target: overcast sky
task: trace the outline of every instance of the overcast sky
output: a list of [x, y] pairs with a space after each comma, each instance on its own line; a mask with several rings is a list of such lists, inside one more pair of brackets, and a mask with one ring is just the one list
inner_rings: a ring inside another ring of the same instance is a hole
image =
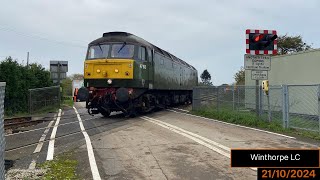
[[27, 52], [30, 51], [30, 61], [41, 63], [48, 69], [50, 60], [64, 60], [69, 61], [69, 75], [75, 73], [82, 73], [87, 44], [93, 40], [101, 37], [104, 32], [115, 31], [126, 31], [134, 34], [166, 50], [196, 67], [199, 75], [207, 68], [211, 74], [213, 84], [218, 85], [235, 82], [233, 76], [243, 65], [243, 58], [245, 51], [245, 29], [264, 29], [277, 30], [278, 34], [301, 35], [307, 43], [312, 44], [316, 48], [320, 47], [320, 38], [319, 33], [320, 23], [319, 18], [320, 0], [314, 0], [200, 0], [196, 1], [186, 0], [60, 0], [2, 0], [0, 15], [0, 59], [10, 56], [22, 62], [26, 63]]

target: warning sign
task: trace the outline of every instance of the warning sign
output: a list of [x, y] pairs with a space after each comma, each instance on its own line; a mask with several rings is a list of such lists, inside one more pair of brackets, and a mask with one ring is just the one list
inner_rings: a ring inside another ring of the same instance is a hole
[[251, 72], [251, 76], [252, 80], [267, 80], [268, 78], [268, 71], [262, 71], [252, 70]]
[[244, 63], [245, 67], [243, 67], [247, 70], [267, 70], [267, 71], [271, 69], [271, 56], [267, 55], [255, 55], [245, 54]]

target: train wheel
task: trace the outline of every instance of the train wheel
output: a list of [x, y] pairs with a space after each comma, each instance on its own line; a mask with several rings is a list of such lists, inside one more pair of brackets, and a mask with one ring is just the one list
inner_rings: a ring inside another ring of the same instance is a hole
[[105, 117], [109, 117], [110, 116], [110, 112], [103, 111], [99, 112]]
[[109, 117], [111, 113], [109, 110], [99, 109], [101, 110], [99, 110], [101, 114], [105, 117]]

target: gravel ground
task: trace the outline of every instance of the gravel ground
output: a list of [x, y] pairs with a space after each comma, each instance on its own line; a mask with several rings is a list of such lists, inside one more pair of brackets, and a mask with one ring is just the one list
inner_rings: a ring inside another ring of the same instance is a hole
[[46, 170], [38, 169], [32, 169], [34, 170], [26, 169], [10, 169], [6, 174], [5, 180], [19, 180], [32, 179], [34, 180], [43, 178], [45, 174]]

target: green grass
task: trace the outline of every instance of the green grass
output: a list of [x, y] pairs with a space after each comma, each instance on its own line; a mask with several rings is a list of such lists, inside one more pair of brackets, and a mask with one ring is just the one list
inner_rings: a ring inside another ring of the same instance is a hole
[[[271, 122], [266, 121], [268, 115], [264, 115], [260, 118], [253, 112], [247, 111], [249, 112], [234, 111], [229, 106], [228, 108], [221, 106], [223, 107], [219, 107], [219, 112], [217, 109], [210, 107], [205, 108], [201, 110], [191, 111], [192, 114], [201, 116], [222, 121], [245, 126], [250, 127], [267, 130], [269, 131], [281, 133], [289, 135], [294, 135], [311, 138], [316, 140], [320, 140], [320, 133], [312, 131], [294, 129], [292, 128], [283, 128], [282, 123], [282, 119], [278, 118], [273, 118]], [[305, 122], [304, 119], [294, 118], [294, 122]]]
[[63, 106], [73, 107], [74, 103], [73, 98], [72, 96], [68, 97], [64, 97], [62, 103]]
[[10, 118], [23, 117], [25, 117], [30, 115], [30, 114], [26, 112], [19, 112], [21, 113], [17, 113], [14, 115], [6, 115], [5, 113], [4, 117], [5, 119], [9, 118], [8, 119]]
[[55, 160], [50, 161], [46, 161], [46, 162], [37, 166], [39, 168], [43, 169], [47, 169], [47, 171], [44, 177], [45, 180], [53, 179], [58, 180], [69, 180], [80, 179], [78, 175], [76, 175], [76, 168], [78, 164], [77, 159], [76, 161], [73, 152], [69, 152], [58, 156], [53, 159]]

